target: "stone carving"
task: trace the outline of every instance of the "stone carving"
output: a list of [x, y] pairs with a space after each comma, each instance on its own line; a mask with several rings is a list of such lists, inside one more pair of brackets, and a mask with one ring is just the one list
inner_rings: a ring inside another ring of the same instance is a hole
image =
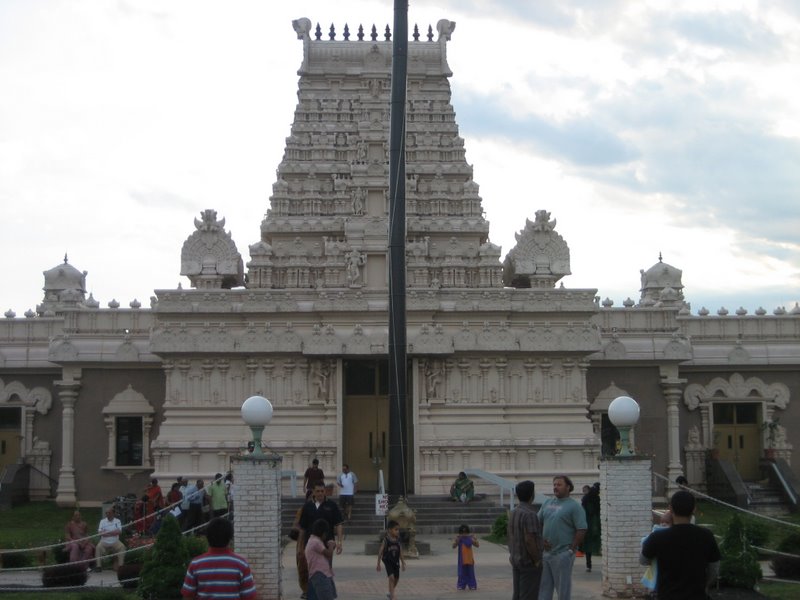
[[346, 260], [347, 280], [350, 287], [361, 287], [362, 283], [360, 280], [361, 276], [360, 268], [366, 263], [366, 255], [353, 248], [347, 255]]
[[526, 220], [526, 227], [515, 235], [517, 244], [507, 256], [504, 262], [503, 282], [509, 287], [526, 288], [530, 287], [547, 288], [555, 287], [556, 282], [564, 276], [570, 274], [570, 261], [569, 248], [561, 236], [555, 232], [556, 220], [549, 221], [550, 213], [544, 210], [536, 211], [535, 221]]
[[430, 401], [439, 399], [439, 389], [442, 379], [442, 372], [440, 367], [432, 360], [427, 360], [425, 367], [426, 397]]
[[330, 364], [328, 360], [316, 360], [311, 363], [312, 400], [328, 403], [329, 399], [329, 380], [331, 372]]
[[224, 231], [225, 219], [217, 220], [216, 210], [208, 209], [201, 212], [201, 220], [194, 219], [196, 230], [184, 243], [181, 254], [181, 275], [188, 276], [194, 288], [230, 288], [244, 285], [242, 257], [238, 252], [230, 234]]
[[750, 377], [746, 379], [739, 373], [734, 373], [727, 381], [720, 377], [713, 378], [706, 386], [695, 383], [689, 384], [684, 391], [684, 401], [689, 410], [694, 410], [703, 402], [709, 402], [713, 399], [726, 398], [736, 399], [743, 398], [755, 398], [759, 397], [769, 402], [776, 408], [785, 409], [790, 399], [789, 387], [782, 383], [766, 384], [760, 377]]
[[360, 216], [364, 214], [365, 205], [366, 199], [366, 193], [363, 187], [359, 187], [354, 189], [353, 193], [352, 202], [352, 207], [353, 215]]

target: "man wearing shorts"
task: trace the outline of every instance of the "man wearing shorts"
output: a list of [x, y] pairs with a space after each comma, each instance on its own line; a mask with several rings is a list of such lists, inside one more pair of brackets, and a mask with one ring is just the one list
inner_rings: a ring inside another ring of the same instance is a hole
[[357, 490], [358, 479], [355, 473], [349, 470], [349, 465], [344, 464], [342, 468], [342, 472], [337, 479], [337, 484], [340, 489], [340, 506], [347, 522], [350, 522], [352, 514], [352, 509], [354, 501], [354, 495]]

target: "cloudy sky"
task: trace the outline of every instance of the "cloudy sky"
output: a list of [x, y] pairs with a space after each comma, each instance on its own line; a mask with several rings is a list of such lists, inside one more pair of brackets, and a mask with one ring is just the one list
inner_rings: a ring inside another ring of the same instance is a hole
[[[509, 252], [515, 235], [539, 208], [548, 210], [571, 249], [573, 275], [564, 279], [565, 286], [593, 288], [619, 306], [626, 297], [639, 298], [639, 272], [662, 258], [682, 270], [685, 293], [693, 309], [794, 307], [800, 292], [800, 3], [785, 1], [411, 0], [408, 20], [423, 27], [445, 17], [458, 23], [448, 50], [454, 107], [491, 227], [491, 240]], [[302, 50], [290, 20], [305, 16], [327, 28], [392, 23], [393, 1], [139, 0], [0, 0], [0, 253], [5, 281], [0, 289], [0, 309], [22, 312], [42, 301], [42, 273], [69, 255], [70, 264], [88, 272], [87, 286], [103, 307], [113, 298], [126, 305], [136, 297], [146, 306], [153, 290], [189, 284], [180, 274], [180, 249], [201, 209], [216, 208], [247, 261], [247, 246], [256, 241], [293, 116]]]

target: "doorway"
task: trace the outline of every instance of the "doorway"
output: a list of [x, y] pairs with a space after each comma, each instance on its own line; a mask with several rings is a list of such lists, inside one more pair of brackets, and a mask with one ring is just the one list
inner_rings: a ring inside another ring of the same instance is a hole
[[720, 459], [730, 460], [744, 480], [753, 481], [760, 478], [759, 463], [761, 448], [760, 403], [713, 403], [714, 427], [713, 435], [714, 447], [718, 452]]
[[0, 410], [0, 472], [7, 466], [16, 463], [20, 457], [21, 427], [22, 422], [21, 415], [21, 408], [17, 407], [2, 407]]
[[388, 477], [389, 455], [389, 404], [388, 381], [388, 360], [344, 360], [344, 378], [343, 463], [347, 463], [359, 479], [358, 490], [366, 492], [375, 492], [379, 490], [378, 470], [383, 470], [384, 477]]

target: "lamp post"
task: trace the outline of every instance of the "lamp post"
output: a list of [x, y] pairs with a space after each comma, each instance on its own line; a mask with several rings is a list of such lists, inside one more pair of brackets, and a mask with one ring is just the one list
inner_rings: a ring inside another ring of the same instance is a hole
[[640, 415], [640, 408], [637, 402], [633, 398], [626, 396], [621, 396], [614, 399], [610, 404], [608, 410], [608, 414], [610, 421], [619, 429], [621, 447], [619, 456], [632, 456], [633, 454], [629, 448], [630, 429], [638, 422]]
[[264, 428], [271, 420], [273, 413], [273, 408], [269, 400], [261, 396], [251, 396], [244, 401], [241, 408], [241, 414], [244, 421], [250, 428], [252, 432], [254, 448], [250, 456], [254, 458], [263, 458], [265, 455], [261, 448], [261, 441]]

